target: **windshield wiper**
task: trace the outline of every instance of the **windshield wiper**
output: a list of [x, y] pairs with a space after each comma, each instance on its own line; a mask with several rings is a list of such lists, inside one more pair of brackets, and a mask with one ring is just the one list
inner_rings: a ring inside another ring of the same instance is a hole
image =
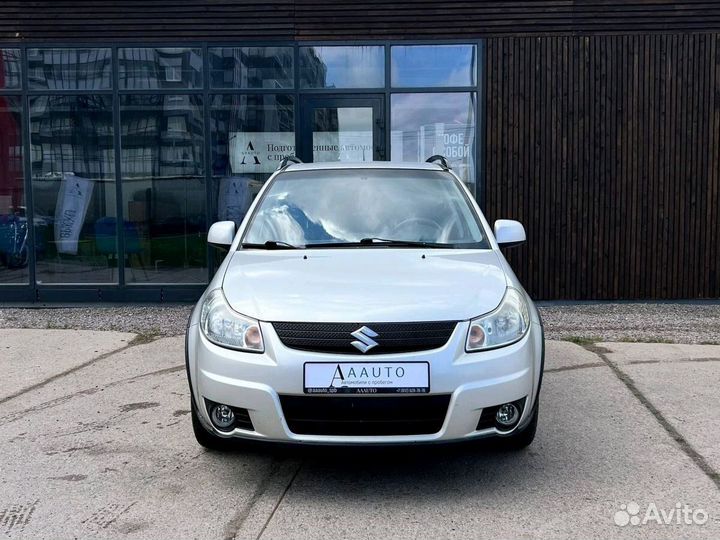
[[272, 250], [275, 249], [300, 249], [299, 247], [285, 242], [272, 240], [269, 240], [263, 243], [242, 243], [241, 247], [245, 248], [264, 249]]
[[308, 249], [315, 248], [344, 248], [377, 246], [380, 247], [385, 246], [408, 247], [440, 248], [453, 247], [450, 245], [437, 243], [418, 241], [392, 240], [374, 237], [372, 238], [364, 238], [359, 241], [327, 242], [315, 243], [308, 244], [304, 247]]
[[421, 241], [412, 241], [392, 239], [388, 239], [376, 237], [370, 237], [368, 238], [363, 238], [359, 241], [361, 245], [386, 245], [393, 246], [416, 247], [426, 247], [430, 248], [445, 247], [451, 247], [447, 244]]

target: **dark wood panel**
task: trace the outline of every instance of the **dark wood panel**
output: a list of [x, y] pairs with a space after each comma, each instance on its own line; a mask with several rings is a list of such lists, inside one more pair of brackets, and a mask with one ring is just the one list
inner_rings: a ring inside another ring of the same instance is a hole
[[462, 38], [520, 35], [597, 34], [638, 34], [650, 32], [707, 32], [720, 30], [720, 2], [693, 0], [547, 0], [539, 1], [402, 0], [394, 2], [385, 0], [336, 0], [332, 2], [315, 0], [102, 0], [56, 0], [34, 1], [6, 0], [0, 3], [0, 41], [103, 41], [108, 39], [133, 41], [194, 39], [212, 41], [255, 39], [280, 40], [358, 39]]
[[47, 1], [12, 2], [8, 1], [0, 2], [0, 40], [21, 40], [43, 42], [66, 42], [121, 40], [126, 41], [180, 41], [186, 38], [197, 40], [219, 41], [266, 40], [292, 40], [294, 36], [294, 0], [227, 0], [223, 1], [203, 0], [95, 0], [91, 3], [80, 0], [53, 0]]
[[720, 236], [717, 231], [720, 222], [720, 36], [716, 34], [678, 34], [490, 39], [487, 43], [486, 200], [488, 218], [516, 218], [526, 225], [529, 241], [525, 246], [507, 252], [511, 264], [534, 297], [544, 299], [689, 298], [720, 297]]

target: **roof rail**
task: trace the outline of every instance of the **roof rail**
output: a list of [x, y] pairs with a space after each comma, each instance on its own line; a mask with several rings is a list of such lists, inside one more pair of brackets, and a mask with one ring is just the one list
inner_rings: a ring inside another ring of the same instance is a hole
[[292, 163], [301, 164], [303, 163], [300, 159], [295, 156], [291, 155], [288, 155], [283, 158], [277, 168], [277, 170], [281, 170], [287, 167]]
[[451, 168], [447, 160], [444, 156], [440, 155], [433, 155], [426, 160], [427, 163], [431, 163], [440, 162], [441, 167], [442, 167], [446, 170], [450, 170]]

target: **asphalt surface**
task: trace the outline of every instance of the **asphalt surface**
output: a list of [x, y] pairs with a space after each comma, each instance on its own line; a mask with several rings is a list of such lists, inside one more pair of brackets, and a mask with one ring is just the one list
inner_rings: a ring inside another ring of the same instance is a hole
[[[519, 453], [504, 453], [487, 444], [389, 449], [303, 449], [256, 446], [225, 454], [207, 452], [194, 442], [189, 417], [189, 393], [184, 373], [182, 336], [149, 340], [131, 333], [48, 330], [0, 330], [0, 364], [3, 380], [0, 405], [0, 537], [19, 538], [333, 538], [720, 538], [720, 398], [720, 346], [617, 343], [578, 344], [548, 341], [538, 437], [531, 447]], [[695, 512], [700, 523], [657, 523], [679, 506]]]

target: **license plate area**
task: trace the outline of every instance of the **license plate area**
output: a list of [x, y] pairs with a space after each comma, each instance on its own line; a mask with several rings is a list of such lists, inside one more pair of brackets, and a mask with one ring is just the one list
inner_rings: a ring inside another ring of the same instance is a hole
[[430, 370], [428, 362], [306, 362], [304, 366], [304, 378], [303, 385], [305, 394], [396, 394], [400, 393], [413, 394], [430, 393]]

